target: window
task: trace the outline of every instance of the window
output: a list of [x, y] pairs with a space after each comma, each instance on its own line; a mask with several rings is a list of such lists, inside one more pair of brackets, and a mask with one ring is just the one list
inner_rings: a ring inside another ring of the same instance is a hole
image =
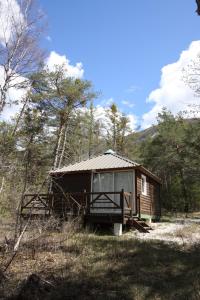
[[147, 195], [147, 185], [146, 176], [145, 175], [141, 175], [141, 190], [143, 195]]
[[103, 173], [94, 173], [93, 176], [93, 181], [92, 188], [93, 192], [113, 192], [115, 191], [120, 192], [123, 188], [125, 192], [133, 192], [133, 186], [134, 182], [133, 177], [133, 172], [114, 172], [110, 173], [104, 172], [106, 173], [101, 172]]
[[[127, 172], [111, 172], [93, 173], [92, 187], [92, 191], [95, 193], [102, 192], [120, 192], [123, 188], [125, 192], [134, 193], [135, 189], [134, 191], [135, 174], [133, 171], [129, 172], [125, 171]], [[105, 206], [105, 201], [101, 203], [99, 202], [95, 202], [90, 210], [93, 213], [120, 213], [121, 210], [116, 208], [112, 209], [108, 209], [104, 208]], [[109, 198], [113, 201], [118, 205], [120, 205], [120, 194], [109, 194]], [[110, 202], [111, 203], [106, 203], [106, 206], [111, 208], [115, 205], [114, 204]], [[94, 194], [91, 198], [93, 201], [98, 195], [98, 194]], [[99, 200], [107, 200], [105, 199], [101, 199], [104, 197], [100, 197]], [[101, 208], [103, 209], [99, 210], [99, 207]], [[98, 210], [96, 208], [97, 206]]]

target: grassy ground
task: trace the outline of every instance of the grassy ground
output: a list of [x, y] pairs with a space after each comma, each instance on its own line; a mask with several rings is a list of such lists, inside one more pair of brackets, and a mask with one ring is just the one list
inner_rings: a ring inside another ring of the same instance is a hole
[[[122, 299], [126, 300], [137, 299], [200, 299], [200, 246], [194, 245], [187, 249], [175, 244], [166, 243], [162, 241], [141, 240], [130, 236], [115, 237], [108, 233], [73, 232], [70, 228], [65, 227], [61, 232], [47, 231], [38, 239], [36, 238], [37, 232], [35, 228], [26, 233], [25, 241], [14, 261], [8, 270], [6, 279], [2, 281], [0, 289], [0, 299], [43, 299], [90, 299], [100, 300], [115, 299]], [[0, 265], [4, 265], [10, 254], [1, 252]], [[26, 279], [32, 274], [37, 275], [36, 279], [30, 282]]]

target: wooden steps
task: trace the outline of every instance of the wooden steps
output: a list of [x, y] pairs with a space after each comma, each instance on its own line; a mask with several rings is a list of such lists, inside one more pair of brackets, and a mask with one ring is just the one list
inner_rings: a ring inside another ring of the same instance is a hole
[[140, 232], [147, 233], [149, 233], [150, 229], [151, 230], [153, 229], [144, 221], [138, 218], [132, 218], [134, 219], [129, 219], [127, 223], [129, 225], [135, 228]]

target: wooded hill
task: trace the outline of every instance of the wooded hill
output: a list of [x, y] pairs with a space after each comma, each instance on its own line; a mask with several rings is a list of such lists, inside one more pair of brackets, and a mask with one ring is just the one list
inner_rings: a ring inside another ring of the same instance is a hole
[[188, 119], [184, 118], [185, 114], [180, 114], [175, 117], [169, 111], [163, 110], [158, 116], [158, 125], [150, 128], [133, 136], [129, 136], [128, 139], [133, 140], [134, 148], [131, 154], [138, 158], [138, 160], [149, 168], [159, 176], [162, 180], [162, 202], [164, 207], [171, 211], [186, 211], [199, 209], [199, 203], [200, 199], [199, 194], [199, 184], [198, 180], [200, 173], [200, 158], [199, 154], [200, 136], [200, 120], [196, 118]]

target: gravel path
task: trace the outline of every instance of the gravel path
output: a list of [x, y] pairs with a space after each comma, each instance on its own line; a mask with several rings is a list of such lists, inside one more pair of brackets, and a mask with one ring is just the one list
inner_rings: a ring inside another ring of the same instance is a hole
[[176, 243], [182, 245], [189, 244], [189, 245], [197, 243], [200, 243], [200, 220], [186, 219], [187, 220], [179, 219], [178, 219], [173, 222], [168, 222], [152, 223], [151, 226], [154, 229], [148, 233], [142, 233], [135, 230], [136, 231], [131, 231], [126, 234], [129, 236], [133, 236], [139, 239], [146, 240], [158, 240], [167, 242], [172, 243], [170, 242]]

